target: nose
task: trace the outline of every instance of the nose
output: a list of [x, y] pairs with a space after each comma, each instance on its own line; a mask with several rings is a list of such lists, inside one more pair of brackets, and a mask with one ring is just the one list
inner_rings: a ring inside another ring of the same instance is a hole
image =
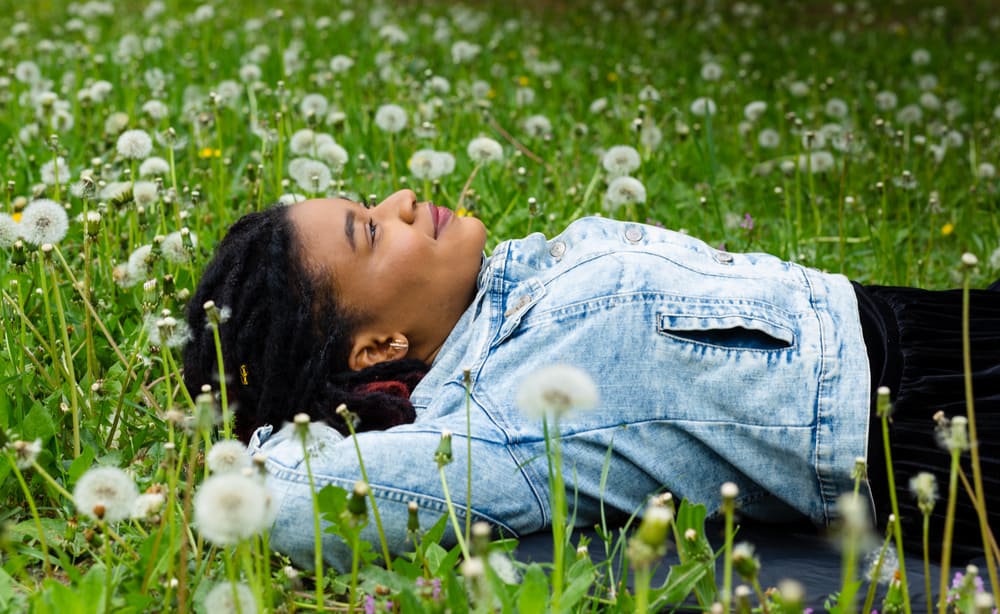
[[407, 224], [412, 224], [415, 219], [417, 203], [417, 197], [414, 191], [409, 189], [403, 189], [392, 194], [384, 200], [382, 204], [389, 205], [389, 208], [395, 207], [398, 217]]

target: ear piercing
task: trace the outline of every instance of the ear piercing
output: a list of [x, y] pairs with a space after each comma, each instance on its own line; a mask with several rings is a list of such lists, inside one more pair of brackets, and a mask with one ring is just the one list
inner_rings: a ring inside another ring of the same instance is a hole
[[401, 350], [405, 352], [409, 347], [408, 343], [405, 339], [403, 340], [392, 339], [389, 344], [389, 348], [390, 347], [397, 350]]

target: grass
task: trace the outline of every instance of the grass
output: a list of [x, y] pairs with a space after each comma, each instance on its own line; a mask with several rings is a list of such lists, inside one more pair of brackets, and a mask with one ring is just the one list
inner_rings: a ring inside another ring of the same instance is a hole
[[[629, 611], [692, 599], [707, 609], [715, 599], [743, 609], [748, 593], [718, 591], [711, 566], [716, 553], [703, 534], [705, 510], [691, 502], [653, 501], [666, 510], [642, 516], [669, 520], [680, 562], [663, 587], [644, 584], [668, 537], [663, 527], [647, 526], [602, 547], [628, 551], [637, 585], [633, 592], [610, 568], [569, 547], [556, 566], [519, 565], [514, 581], [502, 578], [490, 553], [510, 544], [475, 545], [475, 527], [464, 527], [466, 557], [439, 544], [447, 519], [423, 519], [413, 528], [415, 549], [384, 571], [357, 547], [354, 573], [318, 582], [268, 552], [266, 531], [214, 544], [189, 523], [211, 448], [231, 432], [213, 425], [213, 403], [186, 395], [176, 358], [185, 336], [180, 314], [214, 245], [237, 217], [286, 197], [344, 194], [360, 200], [410, 186], [422, 196], [481, 218], [491, 231], [490, 245], [531, 232], [557, 233], [572, 219], [597, 214], [683, 229], [729, 251], [765, 251], [863, 282], [930, 287], [981, 287], [1000, 274], [997, 160], [1000, 149], [1000, 72], [993, 44], [1000, 26], [988, 3], [721, 3], [643, 2], [609, 3], [327, 3], [323, 2], [195, 4], [175, 0], [149, 3], [3, 3], [0, 85], [0, 202], [0, 313], [3, 317], [0, 410], [0, 442], [9, 458], [0, 464], [0, 611], [198, 611], [250, 590], [239, 611], [397, 609], [404, 611], [544, 611], [554, 592], [560, 611]], [[92, 510], [76, 510], [71, 491], [93, 464], [125, 468], [153, 509], [137, 519], [108, 523]], [[323, 490], [315, 507], [350, 544], [367, 519], [364, 496]], [[628, 201], [617, 205], [602, 155], [615, 145], [632, 146], [639, 157]], [[423, 148], [452, 154], [454, 168], [436, 177], [422, 177], [415, 153]], [[33, 224], [39, 198], [65, 205], [67, 232]], [[124, 130], [141, 130], [151, 138], [151, 152], [133, 160], [118, 144]], [[773, 612], [801, 611], [792, 586], [753, 602]], [[375, 114], [386, 103], [402, 106], [408, 125], [394, 134], [377, 126]], [[502, 159], [483, 163], [466, 150], [478, 135], [500, 143]], [[715, 546], [725, 558], [723, 588], [731, 587], [732, 534]], [[845, 560], [845, 593], [860, 593], [855, 561]], [[890, 587], [888, 607], [908, 608], [904, 582]], [[954, 605], [971, 607], [975, 584], [968, 578]], [[318, 141], [303, 130], [329, 134], [348, 157]], [[323, 160], [303, 175], [292, 164], [298, 157]], [[570, 545], [572, 534], [559, 528], [557, 552]], [[978, 473], [969, 488], [982, 497]]]

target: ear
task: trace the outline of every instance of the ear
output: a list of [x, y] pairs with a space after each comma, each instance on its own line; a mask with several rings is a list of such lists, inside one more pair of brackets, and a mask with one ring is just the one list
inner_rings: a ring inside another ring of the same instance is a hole
[[399, 332], [387, 335], [366, 332], [357, 335], [354, 340], [354, 344], [348, 359], [348, 365], [351, 370], [358, 371], [382, 362], [401, 359], [405, 357], [410, 349], [406, 336]]

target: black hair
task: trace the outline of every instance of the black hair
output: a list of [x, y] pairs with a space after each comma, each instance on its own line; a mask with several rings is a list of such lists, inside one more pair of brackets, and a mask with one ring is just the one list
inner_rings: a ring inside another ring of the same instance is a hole
[[218, 364], [213, 334], [207, 323], [205, 303], [212, 300], [227, 316], [219, 327], [228, 398], [235, 412], [235, 433], [245, 442], [256, 428], [267, 423], [279, 427], [299, 412], [307, 413], [313, 420], [325, 422], [346, 435], [348, 426], [334, 410], [342, 403], [360, 419], [357, 431], [379, 430], [414, 421], [415, 413], [408, 396], [429, 368], [423, 361], [408, 359], [385, 362], [360, 371], [352, 371], [347, 365], [352, 335], [364, 316], [346, 310], [335, 300], [336, 290], [330, 276], [308, 269], [302, 257], [297, 236], [286, 207], [276, 206], [243, 216], [229, 230], [205, 270], [186, 310], [192, 336], [183, 354], [185, 384], [194, 396], [206, 384], [218, 391]]

